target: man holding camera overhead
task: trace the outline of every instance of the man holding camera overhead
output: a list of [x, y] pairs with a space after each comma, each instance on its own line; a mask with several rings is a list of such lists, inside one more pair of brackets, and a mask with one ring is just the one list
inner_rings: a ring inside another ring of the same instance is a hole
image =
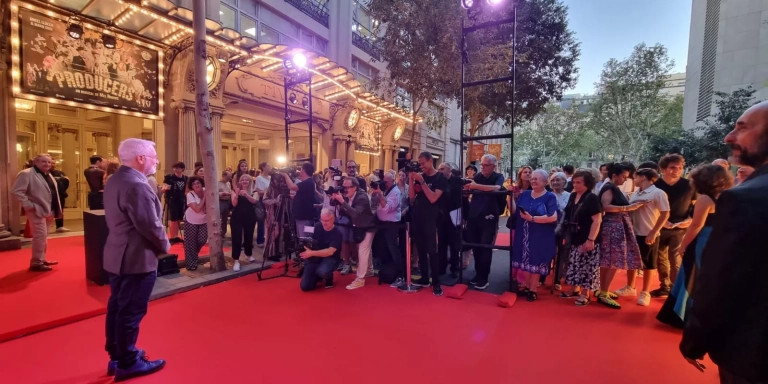
[[314, 203], [315, 205], [315, 184], [312, 178], [315, 168], [311, 162], [306, 162], [302, 164], [299, 176], [300, 183], [294, 183], [288, 174], [281, 173], [289, 189], [296, 192], [293, 198], [293, 214], [296, 225], [298, 237], [304, 237], [308, 235], [305, 231], [305, 226], [314, 226], [315, 214]]
[[432, 154], [428, 152], [422, 152], [417, 159], [423, 173], [409, 172], [409, 197], [412, 202], [412, 224], [410, 228], [411, 236], [414, 240], [419, 254], [419, 268], [421, 272], [421, 278], [413, 282], [414, 285], [425, 287], [430, 285], [430, 269], [432, 279], [431, 283], [434, 295], [441, 296], [443, 291], [440, 285], [440, 262], [437, 252], [436, 230], [438, 223], [441, 196], [447, 188], [447, 182], [444, 176], [434, 168]]

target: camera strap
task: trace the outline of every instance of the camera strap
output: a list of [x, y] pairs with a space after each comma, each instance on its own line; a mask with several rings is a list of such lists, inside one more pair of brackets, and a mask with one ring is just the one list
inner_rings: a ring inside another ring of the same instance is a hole
[[384, 191], [384, 196], [387, 197], [390, 192], [396, 187], [394, 184], [393, 186], [389, 188], [385, 193]]

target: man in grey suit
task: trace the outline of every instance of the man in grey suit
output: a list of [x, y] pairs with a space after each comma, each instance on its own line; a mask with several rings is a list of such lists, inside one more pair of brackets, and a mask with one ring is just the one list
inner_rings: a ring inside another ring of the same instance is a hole
[[51, 266], [59, 263], [46, 258], [48, 228], [55, 217], [61, 217], [62, 211], [56, 182], [50, 173], [53, 162], [49, 154], [38, 154], [33, 160], [33, 166], [24, 170], [19, 173], [12, 189], [12, 193], [21, 203], [28, 221], [31, 226], [33, 238], [32, 243], [32, 256], [30, 264], [30, 271], [46, 272], [52, 270]]
[[700, 267], [696, 275], [692, 299], [693, 305], [686, 321], [680, 348], [687, 361], [703, 372], [705, 366], [699, 361], [707, 353], [718, 366], [721, 382], [731, 384], [768, 383], [768, 307], [765, 295], [768, 291], [768, 280], [765, 276], [768, 265], [768, 157], [768, 100], [749, 108], [737, 121], [735, 128], [724, 139], [733, 151], [729, 159], [733, 164], [755, 167], [755, 172], [742, 183], [732, 189], [722, 192], [717, 201], [712, 231], [701, 256]]
[[161, 206], [157, 195], [148, 184], [146, 176], [155, 173], [158, 160], [153, 142], [139, 139], [126, 139], [119, 144], [118, 152], [122, 165], [109, 179], [104, 189], [104, 204], [106, 221], [109, 232], [104, 249], [104, 268], [109, 276], [111, 295], [108, 302], [106, 321], [106, 349], [110, 357], [107, 374], [115, 374], [115, 382], [155, 372], [165, 365], [165, 360], [148, 360], [142, 351], [136, 348], [140, 322], [146, 313], [150, 296], [157, 276], [158, 256], [168, 252], [170, 245], [161, 222]]

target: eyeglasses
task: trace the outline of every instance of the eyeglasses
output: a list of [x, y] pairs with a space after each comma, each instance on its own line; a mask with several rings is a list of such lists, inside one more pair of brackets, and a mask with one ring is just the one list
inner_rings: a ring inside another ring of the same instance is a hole
[[487, 163], [481, 163], [481, 166], [486, 167], [486, 166], [490, 167], [491, 166], [495, 166], [495, 164]]
[[344, 189], [348, 189], [355, 188], [354, 186], [343, 186]]

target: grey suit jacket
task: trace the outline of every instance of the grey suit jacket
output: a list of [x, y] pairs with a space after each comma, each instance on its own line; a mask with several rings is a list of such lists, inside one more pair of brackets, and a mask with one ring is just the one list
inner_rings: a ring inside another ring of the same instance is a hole
[[56, 181], [53, 178], [49, 172], [48, 176], [54, 184], [54, 195], [44, 177], [32, 167], [19, 172], [12, 189], [12, 193], [21, 203], [24, 208], [33, 208], [39, 217], [46, 217], [52, 214], [52, 209], [51, 205], [53, 196], [59, 199]]
[[104, 249], [104, 270], [119, 275], [145, 273], [155, 271], [158, 265], [157, 256], [168, 253], [170, 245], [161, 222], [162, 211], [159, 199], [147, 182], [147, 177], [131, 167], [122, 166], [108, 179], [104, 192], [104, 204], [106, 221], [109, 232]]

